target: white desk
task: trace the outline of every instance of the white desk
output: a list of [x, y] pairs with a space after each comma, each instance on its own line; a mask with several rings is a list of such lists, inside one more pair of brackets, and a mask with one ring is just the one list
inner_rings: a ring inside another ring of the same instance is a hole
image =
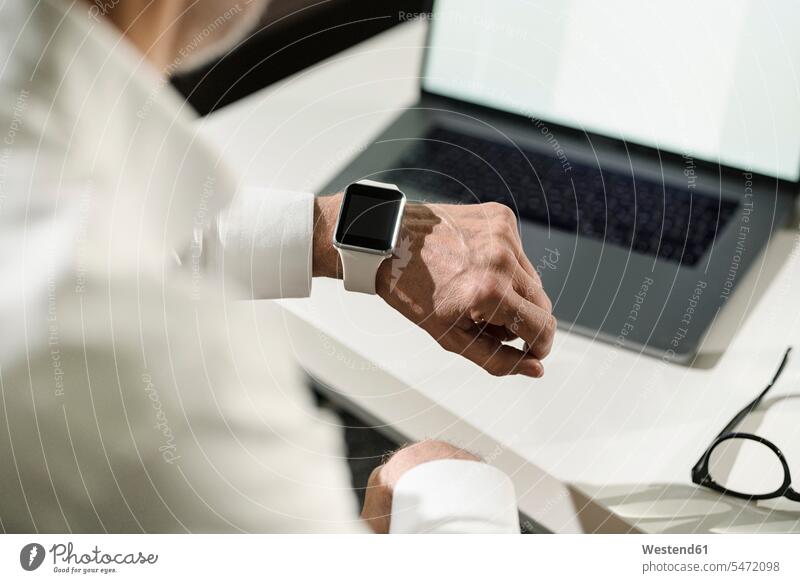
[[[709, 369], [681, 367], [561, 330], [541, 381], [517, 377], [494, 379], [467, 361], [445, 352], [428, 336], [375, 298], [344, 293], [338, 281], [316, 280], [311, 299], [283, 301], [297, 357], [309, 373], [339, 393], [347, 403], [413, 440], [437, 436], [480, 452], [514, 478], [523, 512], [548, 529], [559, 532], [642, 530], [650, 532], [800, 532], [800, 506], [780, 501], [755, 505], [720, 496], [690, 484], [689, 470], [713, 437], [767, 382], [787, 345], [800, 346], [800, 255], [796, 232], [781, 233], [737, 293], [706, 347], [713, 352], [723, 339], [734, 339], [714, 367]], [[202, 132], [215, 141], [249, 181], [270, 186], [316, 191], [416, 97], [425, 24], [418, 22], [403, 25], [202, 120]], [[800, 488], [800, 399], [776, 400], [765, 414], [754, 413], [743, 428], [773, 439], [786, 453], [795, 475], [795, 489]], [[775, 394], [800, 393], [800, 355], [798, 351]]]

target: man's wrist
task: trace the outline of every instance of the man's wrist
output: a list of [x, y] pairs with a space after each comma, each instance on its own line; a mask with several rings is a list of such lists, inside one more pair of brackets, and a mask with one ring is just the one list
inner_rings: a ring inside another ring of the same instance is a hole
[[[312, 261], [312, 273], [314, 277], [326, 277], [340, 279], [344, 276], [339, 253], [333, 245], [333, 236], [340, 207], [342, 203], [343, 193], [338, 193], [334, 195], [316, 197], [314, 204], [314, 223]], [[390, 292], [391, 269], [392, 257], [388, 257], [380, 266], [376, 275], [376, 293], [386, 300]], [[401, 229], [400, 241], [404, 238], [404, 233]], [[407, 212], [411, 205], [406, 205]]]
[[399, 310], [399, 304], [404, 303], [409, 304], [414, 302], [407, 295], [400, 292], [397, 285], [405, 270], [416, 256], [420, 254], [424, 238], [439, 220], [428, 204], [416, 202], [406, 204], [404, 213], [394, 253], [384, 261], [378, 269], [376, 281], [376, 293], [394, 308]]
[[333, 244], [333, 236], [339, 210], [342, 200], [342, 192], [330, 196], [316, 197], [314, 203], [314, 221], [312, 263], [312, 273], [314, 277], [342, 278], [342, 270], [339, 255]]
[[376, 468], [369, 477], [364, 505], [362, 512], [362, 517], [376, 533], [385, 533], [389, 532], [394, 491], [397, 484], [404, 475], [418, 466], [429, 462], [445, 460], [465, 460], [475, 463], [481, 463], [480, 458], [474, 454], [445, 442], [437, 440], [428, 440], [402, 448], [396, 452], [382, 465]]

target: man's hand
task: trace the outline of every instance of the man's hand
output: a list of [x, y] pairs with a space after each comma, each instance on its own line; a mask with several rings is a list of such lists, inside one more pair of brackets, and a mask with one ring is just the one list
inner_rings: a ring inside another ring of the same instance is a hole
[[371, 474], [369, 479], [362, 513], [362, 517], [377, 534], [384, 534], [389, 532], [394, 488], [401, 476], [406, 472], [416, 466], [426, 462], [447, 459], [481, 461], [477, 456], [442, 441], [430, 440], [411, 445], [398, 451], [382, 465], [377, 467]]
[[[495, 203], [476, 205], [407, 204], [395, 256], [380, 267], [377, 283], [378, 293], [391, 305], [434, 337], [445, 349], [468, 358], [494, 375], [523, 374], [540, 378], [544, 371], [540, 361], [550, 352], [556, 325], [551, 313], [552, 305], [542, 287], [541, 280], [523, 251], [514, 214], [508, 207]], [[502, 343], [520, 337], [527, 343], [524, 352]]]
[[[390, 305], [425, 330], [446, 350], [462, 355], [496, 376], [515, 374], [542, 377], [544, 370], [541, 361], [550, 352], [556, 327], [551, 303], [543, 289], [540, 278], [523, 251], [514, 214], [508, 207], [494, 202], [476, 205], [407, 204], [394, 256], [381, 265], [376, 282], [378, 294]], [[315, 216], [314, 275], [339, 276], [338, 256], [330, 241], [342, 195], [318, 200]], [[503, 343], [519, 337], [526, 342], [522, 351]]]

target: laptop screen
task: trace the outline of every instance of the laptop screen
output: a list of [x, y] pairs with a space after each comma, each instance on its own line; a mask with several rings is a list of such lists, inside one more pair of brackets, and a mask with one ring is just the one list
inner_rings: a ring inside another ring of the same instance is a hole
[[492, 0], [438, 0], [435, 4], [423, 86], [426, 91], [758, 173], [797, 182], [800, 171], [800, 17], [800, 2], [789, 0], [662, 0], [658, 1], [624, 0]]

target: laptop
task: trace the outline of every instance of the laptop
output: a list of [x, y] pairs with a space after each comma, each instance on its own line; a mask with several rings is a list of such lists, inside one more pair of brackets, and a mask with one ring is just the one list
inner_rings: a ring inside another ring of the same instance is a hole
[[800, 3], [778, 0], [765, 4], [749, 0], [664, 1], [613, 0], [600, 3], [589, 0], [438, 0], [432, 4], [418, 99], [327, 185], [330, 191], [364, 178], [397, 184], [413, 200], [471, 203], [499, 201], [516, 211], [526, 253], [537, 268], [563, 328], [675, 362], [690, 363], [702, 352], [703, 339], [775, 232], [790, 219], [800, 176], [800, 39]]

